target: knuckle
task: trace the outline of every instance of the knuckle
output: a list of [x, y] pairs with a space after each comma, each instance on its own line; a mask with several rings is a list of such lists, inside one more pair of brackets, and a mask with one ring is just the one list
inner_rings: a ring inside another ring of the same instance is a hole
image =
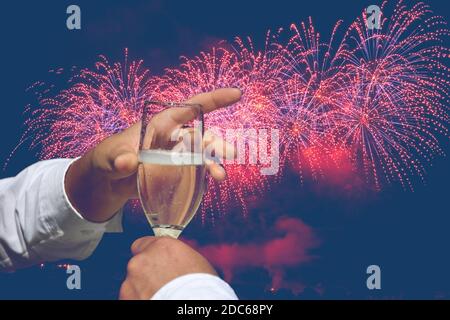
[[134, 252], [136, 253], [140, 251], [140, 249], [146, 247], [150, 240], [150, 244], [153, 240], [154, 242], [154, 237], [145, 236], [134, 241], [131, 247], [132, 252]]
[[142, 239], [138, 239], [136, 240], [132, 243], [131, 248], [132, 252], [136, 252], [139, 248], [142, 243]]
[[178, 245], [176, 240], [172, 238], [164, 236], [165, 237], [158, 237], [155, 242], [154, 244], [155, 246], [156, 247], [160, 249], [168, 249]]
[[158, 239], [157, 248], [159, 255], [162, 256], [168, 257], [176, 255], [179, 253], [181, 253], [185, 250], [186, 246], [184, 243], [178, 240], [168, 237], [162, 237]]
[[145, 263], [144, 261], [144, 257], [141, 255], [137, 255], [130, 259], [129, 263], [128, 261], [127, 269], [127, 273], [130, 274], [134, 274], [140, 271]]
[[131, 288], [128, 282], [126, 281], [122, 283], [119, 293], [119, 299], [122, 300], [127, 299], [131, 299], [133, 290]]

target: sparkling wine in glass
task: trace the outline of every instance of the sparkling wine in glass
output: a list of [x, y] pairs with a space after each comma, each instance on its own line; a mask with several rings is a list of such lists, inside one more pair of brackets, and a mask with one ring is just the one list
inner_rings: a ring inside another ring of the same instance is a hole
[[[203, 114], [201, 105], [193, 104], [166, 102], [147, 101], [144, 107], [141, 122], [141, 128], [139, 152], [139, 163], [137, 179], [140, 200], [146, 216], [156, 236], [169, 236], [176, 239], [194, 216], [201, 202], [205, 187], [205, 166], [203, 154]], [[161, 113], [155, 114], [155, 110]]]

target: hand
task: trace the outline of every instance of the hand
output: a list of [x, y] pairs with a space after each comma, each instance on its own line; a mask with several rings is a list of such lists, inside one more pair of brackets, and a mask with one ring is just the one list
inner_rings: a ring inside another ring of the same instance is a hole
[[[73, 206], [87, 219], [94, 222], [101, 222], [109, 220], [129, 199], [137, 197], [136, 174], [138, 163], [138, 155], [140, 123], [137, 123], [125, 130], [106, 139], [93, 149], [72, 164], [66, 173], [65, 184], [66, 192]], [[200, 94], [185, 102], [203, 105], [205, 113], [227, 106], [239, 101], [241, 94], [239, 89], [228, 88]], [[153, 117], [158, 119], [151, 122], [160, 124], [171, 123], [182, 124], [191, 120], [177, 108], [165, 110]], [[208, 161], [207, 168], [212, 177], [218, 180], [223, 180], [226, 176], [224, 169], [218, 164]], [[155, 127], [156, 133], [163, 135], [169, 126], [159, 125]], [[218, 140], [210, 139], [210, 143], [217, 144], [218, 149], [223, 148], [226, 144]], [[234, 154], [234, 150], [220, 151], [220, 153]]]
[[217, 275], [214, 269], [204, 257], [180, 240], [164, 237], [143, 237], [134, 242], [131, 249], [134, 256], [128, 263], [127, 272], [127, 276], [121, 287], [119, 299], [150, 299], [159, 289], [172, 280], [180, 276], [192, 273], [205, 273]]

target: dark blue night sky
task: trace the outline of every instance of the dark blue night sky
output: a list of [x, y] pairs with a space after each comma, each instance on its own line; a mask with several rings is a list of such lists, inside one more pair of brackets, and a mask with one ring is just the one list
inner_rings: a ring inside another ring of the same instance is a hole
[[[283, 230], [275, 227], [280, 218], [302, 220], [314, 234], [314, 240], [305, 262], [289, 266], [266, 267], [249, 264], [231, 272], [231, 284], [242, 299], [355, 299], [383, 298], [418, 299], [450, 298], [450, 259], [448, 247], [450, 243], [450, 215], [448, 204], [450, 174], [448, 158], [437, 158], [429, 169], [425, 184], [416, 183], [415, 192], [405, 191], [399, 186], [388, 186], [378, 193], [366, 191], [349, 194], [330, 186], [319, 189], [307, 180], [302, 187], [293, 173], [289, 174], [262, 199], [250, 200], [249, 215], [244, 218], [239, 208], [233, 208], [223, 217], [216, 217], [214, 226], [208, 221], [203, 226], [200, 219], [195, 219], [183, 234], [184, 239], [195, 240], [200, 247], [216, 244], [247, 243], [261, 244], [276, 237], [283, 237]], [[130, 59], [142, 59], [153, 73], [161, 73], [164, 68], [178, 65], [180, 55], [193, 56], [221, 39], [232, 41], [235, 36], [252, 36], [257, 46], [262, 47], [267, 29], [288, 28], [291, 23], [303, 21], [312, 15], [317, 29], [326, 38], [336, 21], [342, 18], [348, 25], [365, 7], [378, 2], [373, 0], [355, 1], [348, 0], [334, 1], [177, 1], [150, 0], [142, 1], [17, 1], [13, 4], [2, 4], [0, 21], [2, 74], [0, 90], [2, 111], [0, 133], [3, 138], [0, 159], [4, 161], [18, 142], [23, 131], [23, 108], [35, 98], [24, 90], [36, 80], [47, 80], [49, 68], [92, 67], [99, 54], [104, 54], [112, 61], [122, 61], [124, 48], [129, 48]], [[126, 265], [130, 255], [129, 248], [134, 239], [152, 233], [143, 217], [127, 214], [124, 220], [125, 233], [106, 235], [94, 255], [79, 264], [82, 270], [82, 289], [70, 291], [66, 288], [66, 273], [54, 264], [48, 264], [43, 268], [35, 267], [10, 274], [0, 274], [0, 299], [115, 299], [125, 275]], [[38, 159], [23, 146], [0, 177], [12, 176]], [[67, 31], [65, 9], [71, 4], [80, 5], [82, 13], [82, 30]], [[371, 291], [366, 288], [366, 267], [372, 264], [380, 265], [382, 272], [382, 290]], [[449, 21], [449, 2], [436, 0], [426, 0], [437, 14], [442, 15]], [[270, 289], [274, 281], [281, 287], [273, 293]], [[448, 141], [442, 141], [444, 150], [449, 151]], [[298, 241], [313, 241], [299, 235]]]

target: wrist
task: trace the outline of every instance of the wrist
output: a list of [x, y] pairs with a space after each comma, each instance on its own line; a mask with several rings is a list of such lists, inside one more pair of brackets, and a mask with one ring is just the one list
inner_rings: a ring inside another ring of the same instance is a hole
[[77, 159], [71, 164], [67, 170], [64, 181], [65, 189], [68, 198], [73, 207], [87, 220], [93, 222], [104, 222], [110, 219], [120, 208], [123, 204], [119, 205], [112, 195], [110, 189], [110, 183], [108, 178], [98, 170], [96, 170], [93, 164], [93, 149], [82, 157]]

